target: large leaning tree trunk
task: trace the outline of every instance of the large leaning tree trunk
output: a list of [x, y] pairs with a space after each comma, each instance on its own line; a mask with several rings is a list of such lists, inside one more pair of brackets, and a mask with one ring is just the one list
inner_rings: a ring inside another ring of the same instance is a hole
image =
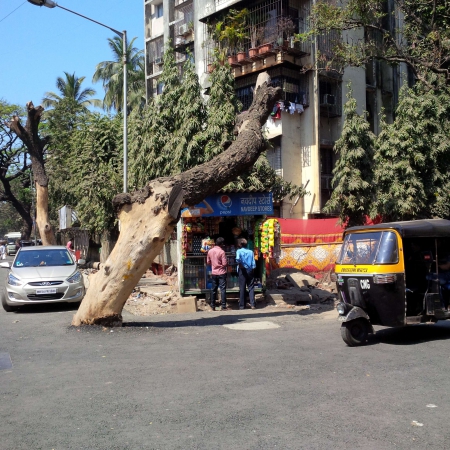
[[27, 148], [31, 160], [36, 192], [36, 222], [43, 245], [55, 245], [56, 241], [54, 233], [49, 221], [48, 212], [48, 178], [45, 170], [44, 159], [44, 148], [47, 142], [46, 139], [40, 138], [38, 130], [39, 125], [44, 109], [42, 106], [35, 107], [31, 101], [26, 104], [27, 110], [27, 121], [25, 127], [22, 125], [18, 116], [14, 116], [9, 124], [9, 128], [19, 137]]
[[72, 325], [99, 324], [110, 326], [121, 326], [122, 322], [121, 312], [126, 301], [142, 275], [160, 252], [165, 242], [179, 219], [182, 203], [191, 206], [202, 201], [207, 196], [215, 193], [242, 173], [251, 168], [265, 148], [265, 142], [261, 130], [281, 93], [281, 89], [271, 87], [268, 75], [264, 73], [259, 76], [253, 102], [249, 110], [239, 116], [236, 128], [237, 138], [228, 149], [207, 163], [195, 167], [176, 176], [156, 179], [152, 181], [143, 189], [132, 194], [119, 194], [113, 200], [121, 225], [121, 230], [118, 241], [106, 262], [91, 279], [89, 289], [72, 321]]

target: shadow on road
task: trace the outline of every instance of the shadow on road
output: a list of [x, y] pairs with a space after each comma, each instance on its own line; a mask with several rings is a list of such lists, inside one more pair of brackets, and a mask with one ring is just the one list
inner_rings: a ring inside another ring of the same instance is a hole
[[18, 315], [27, 314], [56, 313], [61, 312], [71, 311], [75, 312], [79, 307], [79, 303], [67, 303], [61, 302], [59, 303], [53, 303], [43, 304], [29, 305], [21, 306], [17, 312], [13, 313], [7, 313], [10, 314], [14, 314]]
[[374, 345], [382, 343], [392, 345], [413, 345], [426, 342], [441, 340], [450, 340], [450, 323], [441, 321], [436, 324], [410, 325], [412, 326], [393, 328], [388, 328], [377, 331], [374, 335], [369, 335], [368, 345]]
[[299, 311], [287, 311], [283, 312], [252, 313], [246, 314], [239, 313], [237, 314], [224, 314], [219, 316], [205, 317], [201, 317], [197, 319], [177, 320], [151, 321], [153, 320], [145, 321], [131, 321], [122, 323], [124, 328], [143, 327], [167, 328], [172, 327], [215, 326], [220, 325], [237, 323], [241, 321], [249, 319], [260, 320], [277, 317], [286, 316], [292, 316], [299, 315]]

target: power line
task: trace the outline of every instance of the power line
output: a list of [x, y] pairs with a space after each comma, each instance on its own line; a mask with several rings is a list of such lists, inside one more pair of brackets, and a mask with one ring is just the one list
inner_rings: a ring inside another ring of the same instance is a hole
[[3, 18], [0, 21], [0, 23], [16, 11], [27, 2], [25, 0], [24, 2], [11, 12]]

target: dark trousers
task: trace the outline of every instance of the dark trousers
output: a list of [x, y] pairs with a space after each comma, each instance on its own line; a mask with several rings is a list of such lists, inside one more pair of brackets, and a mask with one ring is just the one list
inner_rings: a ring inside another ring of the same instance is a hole
[[221, 294], [221, 300], [222, 308], [226, 308], [226, 291], [227, 273], [222, 275], [212, 275], [212, 285], [210, 297], [210, 306], [215, 309], [215, 304], [217, 293], [219, 287]]
[[239, 268], [239, 280], [240, 300], [239, 305], [240, 309], [244, 309], [245, 305], [246, 285], [248, 287], [250, 302], [251, 306], [255, 306], [254, 283], [254, 279], [253, 270], [249, 270], [244, 268]]

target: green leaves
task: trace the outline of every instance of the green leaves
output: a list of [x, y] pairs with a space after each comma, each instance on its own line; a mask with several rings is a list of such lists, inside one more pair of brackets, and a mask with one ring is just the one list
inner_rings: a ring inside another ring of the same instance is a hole
[[438, 90], [430, 89], [420, 84], [413, 89], [403, 89], [394, 124], [385, 124], [378, 138], [375, 159], [375, 180], [378, 194], [374, 206], [377, 211], [389, 220], [405, 220], [434, 217], [432, 216], [448, 217], [450, 200], [449, 193], [450, 179], [449, 175], [450, 159], [450, 104], [450, 90], [443, 86]]
[[[108, 44], [113, 54], [114, 61], [104, 61], [98, 64], [92, 82], [102, 81], [105, 92], [105, 96], [103, 102], [104, 108], [108, 111], [114, 110], [122, 112], [123, 106], [123, 40], [119, 35], [112, 38], [108, 38]], [[129, 110], [142, 106], [145, 102], [145, 82], [144, 51], [133, 47], [136, 38], [133, 38], [127, 45], [126, 53], [127, 55], [127, 83], [128, 87], [127, 92], [127, 102]]]
[[334, 191], [330, 200], [325, 207], [326, 212], [338, 212], [341, 222], [350, 225], [363, 224], [365, 215], [373, 217], [381, 216], [384, 221], [409, 220], [436, 217], [450, 218], [450, 88], [442, 86], [438, 89], [430, 89], [427, 85], [418, 83], [414, 89], [402, 88], [395, 121], [391, 124], [386, 124], [382, 116], [382, 130], [378, 137], [373, 136], [368, 129], [369, 125], [362, 116], [357, 116], [355, 100], [350, 97], [345, 107], [346, 117], [341, 137], [337, 142], [335, 149], [339, 156], [333, 175]]
[[49, 107], [53, 108], [64, 99], [69, 99], [79, 104], [84, 108], [91, 106], [101, 107], [102, 103], [101, 100], [89, 98], [96, 94], [95, 90], [91, 88], [82, 89], [81, 86], [86, 77], [77, 77], [75, 73], [71, 74], [64, 72], [66, 78], [58, 77], [56, 84], [60, 95], [50, 91], [45, 93], [45, 97], [42, 101], [44, 107], [49, 108]]
[[[385, 61], [393, 66], [403, 62], [409, 67], [418, 79], [426, 83], [430, 73], [437, 74], [450, 83], [449, 61], [450, 55], [450, 21], [448, 0], [426, 0], [419, 3], [415, 0], [396, 0], [389, 2], [382, 0], [351, 0], [338, 4], [324, 0], [320, 0], [312, 8], [310, 21], [312, 30], [307, 35], [326, 36], [333, 31], [344, 37], [343, 32], [348, 31], [346, 44], [341, 40], [333, 50], [333, 63], [343, 68], [352, 65], [361, 66], [374, 59]], [[297, 36], [301, 39], [306, 36]]]
[[48, 130], [50, 134], [49, 157], [46, 162], [46, 166], [50, 180], [49, 189], [52, 212], [56, 211], [62, 206], [67, 204], [75, 209], [83, 226], [93, 232], [100, 232], [104, 230], [113, 228], [116, 220], [111, 201], [112, 197], [122, 189], [122, 176], [123, 172], [122, 157], [123, 122], [120, 114], [114, 117], [90, 113], [79, 109], [77, 105], [64, 102], [56, 107], [49, 116], [49, 123]]
[[369, 213], [374, 194], [373, 179], [373, 161], [375, 136], [370, 131], [369, 124], [363, 116], [358, 115], [356, 101], [352, 96], [352, 92], [349, 85], [348, 100], [344, 107], [345, 121], [341, 136], [335, 146], [335, 151], [339, 156], [334, 169], [332, 184], [334, 189], [330, 199], [324, 207], [324, 212], [339, 214], [340, 223], [350, 226], [365, 224], [365, 218]]

